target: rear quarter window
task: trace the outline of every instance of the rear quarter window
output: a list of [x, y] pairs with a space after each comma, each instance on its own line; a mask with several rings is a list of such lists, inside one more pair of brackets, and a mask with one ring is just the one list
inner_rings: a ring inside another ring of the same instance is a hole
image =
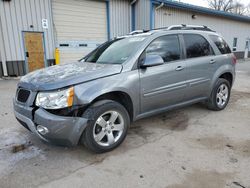
[[208, 36], [211, 38], [211, 39], [215, 44], [221, 53], [222, 54], [227, 54], [231, 53], [231, 49], [230, 48], [223, 38], [219, 36], [213, 35]]

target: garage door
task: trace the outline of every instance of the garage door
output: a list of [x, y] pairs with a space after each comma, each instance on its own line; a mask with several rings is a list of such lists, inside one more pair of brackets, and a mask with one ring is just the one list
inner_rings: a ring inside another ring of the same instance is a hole
[[59, 48], [60, 52], [60, 62], [64, 63], [77, 60], [81, 58], [97, 46], [103, 42], [107, 40], [107, 25], [106, 6], [106, 2], [101, 0], [97, 1], [93, 0], [53, 0], [53, 15], [56, 37], [57, 44]]

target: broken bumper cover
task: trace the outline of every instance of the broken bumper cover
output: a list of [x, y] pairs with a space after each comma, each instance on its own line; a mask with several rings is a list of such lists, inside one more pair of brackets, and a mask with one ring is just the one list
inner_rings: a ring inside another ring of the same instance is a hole
[[[58, 145], [73, 146], [77, 145], [82, 134], [87, 125], [87, 119], [79, 117], [71, 117], [59, 116], [52, 114], [41, 108], [35, 110], [31, 107], [23, 106], [19, 104], [15, 100], [13, 101], [15, 117], [20, 121], [22, 125], [38, 136], [43, 140], [47, 142], [58, 144]], [[41, 125], [47, 128], [48, 132], [44, 135], [40, 134], [37, 130], [37, 125]]]

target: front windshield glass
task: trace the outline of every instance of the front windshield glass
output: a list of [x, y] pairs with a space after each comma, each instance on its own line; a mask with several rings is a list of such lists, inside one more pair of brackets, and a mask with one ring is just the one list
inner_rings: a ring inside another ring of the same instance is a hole
[[101, 63], [106, 64], [121, 64], [125, 62], [135, 51], [139, 46], [145, 38], [143, 37], [127, 37], [129, 38], [114, 39], [116, 40], [109, 41], [105, 43], [92, 52], [85, 58], [85, 62]]

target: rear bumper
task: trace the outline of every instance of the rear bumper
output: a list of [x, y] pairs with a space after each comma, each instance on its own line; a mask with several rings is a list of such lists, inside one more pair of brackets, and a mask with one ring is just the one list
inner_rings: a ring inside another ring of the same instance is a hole
[[[21, 121], [23, 126], [27, 128], [37, 136], [43, 140], [47, 142], [54, 143], [60, 145], [69, 146], [73, 146], [77, 145], [82, 134], [87, 125], [87, 119], [79, 117], [70, 117], [60, 116], [52, 114], [41, 108], [39, 108], [36, 110], [33, 108], [24, 106], [17, 103], [15, 100], [13, 101], [15, 117], [20, 121]], [[47, 128], [48, 132], [44, 135], [40, 134], [37, 130], [37, 125], [41, 125]]]

